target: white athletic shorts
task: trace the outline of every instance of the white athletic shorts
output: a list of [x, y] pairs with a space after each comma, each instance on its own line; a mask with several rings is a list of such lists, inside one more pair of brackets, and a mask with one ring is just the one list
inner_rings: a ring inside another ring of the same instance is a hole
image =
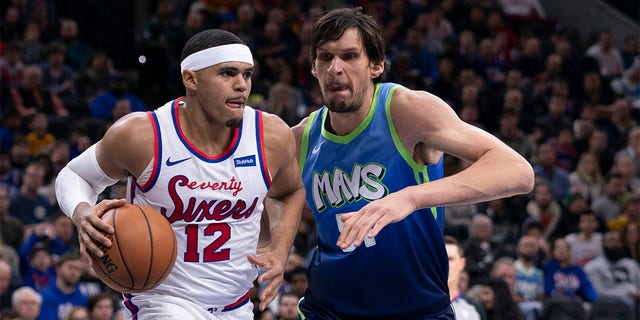
[[139, 296], [127, 297], [126, 294], [123, 303], [123, 307], [125, 319], [132, 319], [135, 314], [137, 320], [251, 320], [254, 318], [253, 311], [253, 305], [250, 300], [238, 307], [228, 311], [216, 310], [212, 308], [207, 309], [191, 301], [177, 297], [164, 295], [152, 296]]

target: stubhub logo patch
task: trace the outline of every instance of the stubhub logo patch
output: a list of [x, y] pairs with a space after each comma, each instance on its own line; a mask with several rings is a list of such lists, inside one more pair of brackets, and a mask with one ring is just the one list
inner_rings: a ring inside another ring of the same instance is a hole
[[256, 164], [255, 155], [249, 155], [251, 156], [247, 156], [238, 158], [234, 158], [234, 166], [237, 167], [243, 167], [256, 166]]

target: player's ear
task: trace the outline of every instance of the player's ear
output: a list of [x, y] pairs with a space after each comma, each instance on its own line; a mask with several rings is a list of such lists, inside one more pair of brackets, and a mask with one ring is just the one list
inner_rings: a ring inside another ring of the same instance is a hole
[[197, 86], [197, 82], [196, 75], [195, 71], [191, 70], [186, 70], [182, 71], [182, 80], [186, 90], [187, 89], [195, 90]]
[[384, 71], [385, 65], [385, 61], [383, 61], [385, 60], [381, 61], [373, 62], [375, 61], [370, 62], [371, 72], [371, 78], [374, 79], [380, 76]]
[[311, 74], [316, 78], [318, 78], [317, 71], [315, 65], [315, 63], [312, 63], [311, 70]]

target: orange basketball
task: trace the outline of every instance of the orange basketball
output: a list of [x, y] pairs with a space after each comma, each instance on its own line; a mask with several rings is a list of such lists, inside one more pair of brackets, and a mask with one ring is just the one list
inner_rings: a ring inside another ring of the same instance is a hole
[[177, 245], [175, 236], [170, 224], [162, 214], [148, 206], [136, 204], [129, 204], [107, 211], [101, 218], [115, 228], [111, 239], [112, 245], [108, 248], [102, 248], [106, 254], [99, 258], [90, 252], [93, 262], [93, 268], [98, 277], [107, 285], [113, 289], [120, 292], [136, 293], [154, 288], [166, 279], [173, 267], [177, 253]]

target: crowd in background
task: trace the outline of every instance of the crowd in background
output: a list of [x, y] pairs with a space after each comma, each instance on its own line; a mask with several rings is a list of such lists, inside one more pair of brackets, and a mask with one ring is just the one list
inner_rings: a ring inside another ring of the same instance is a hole
[[[640, 79], [639, 34], [625, 35], [622, 47], [615, 47], [610, 30], [592, 30], [593, 37], [582, 39], [544, 11], [537, 1], [482, 0], [292, 1], [152, 1], [154, 6], [137, 40], [144, 69], [125, 69], [113, 64], [107, 50], [80, 40], [83, 29], [72, 17], [56, 16], [55, 0], [14, 0], [3, 3], [0, 30], [0, 233], [0, 305], [3, 319], [116, 319], [121, 296], [101, 283], [78, 255], [79, 246], [72, 222], [57, 207], [53, 185], [57, 173], [66, 163], [98, 140], [111, 123], [130, 112], [150, 110], [184, 94], [179, 68], [182, 47], [190, 36], [205, 28], [222, 28], [239, 35], [252, 50], [256, 64], [248, 105], [279, 115], [292, 126], [323, 104], [319, 88], [310, 72], [309, 37], [314, 22], [328, 9], [345, 5], [360, 6], [382, 24], [390, 65], [384, 80], [432, 93], [447, 102], [463, 120], [495, 135], [531, 162], [538, 180], [531, 194], [475, 204], [447, 207], [445, 234], [454, 237], [463, 247], [467, 264], [460, 280], [462, 291], [474, 303], [484, 319], [540, 319], [552, 316], [596, 317], [599, 312], [627, 312], [638, 317], [640, 297]], [[306, 284], [305, 268], [315, 244], [314, 219], [304, 216], [294, 244], [280, 296], [265, 312], [256, 311], [256, 319], [296, 319], [296, 300], [303, 295]], [[446, 174], [454, 174], [469, 164], [445, 156]], [[105, 190], [101, 198], [124, 197], [125, 181]]]

